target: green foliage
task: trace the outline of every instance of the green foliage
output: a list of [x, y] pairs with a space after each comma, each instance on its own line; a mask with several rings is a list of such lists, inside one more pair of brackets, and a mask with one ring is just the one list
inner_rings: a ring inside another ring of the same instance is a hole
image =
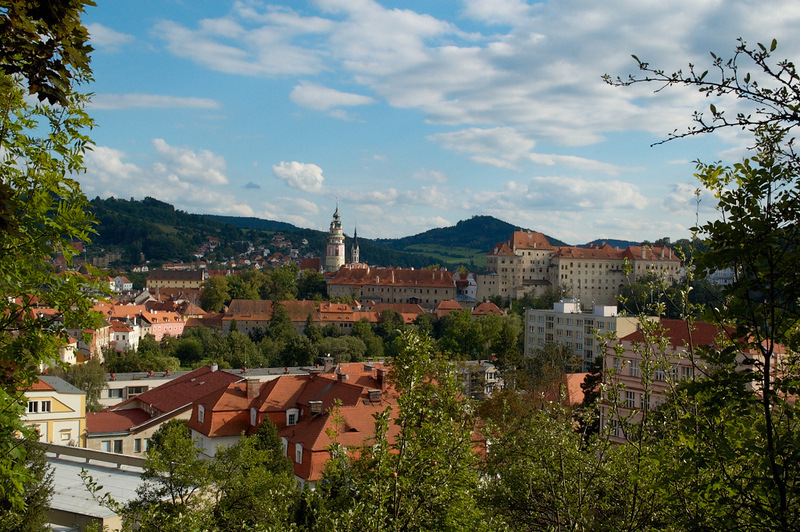
[[14, 503], [10, 497], [4, 496], [0, 498], [0, 531], [29, 532], [37, 532], [49, 530], [47, 515], [50, 500], [53, 490], [51, 482], [53, 474], [47, 462], [44, 449], [36, 442], [31, 439], [27, 439], [20, 443], [24, 449], [25, 455], [24, 466], [31, 477], [22, 485], [22, 498], [24, 502], [24, 506]]
[[229, 303], [232, 298], [230, 294], [227, 277], [223, 276], [216, 276], [208, 278], [203, 284], [201, 305], [203, 309], [208, 312], [218, 312], [222, 311], [225, 305]]
[[397, 435], [391, 442], [387, 436], [390, 420], [388, 412], [376, 416], [376, 437], [358, 450], [357, 458], [349, 458], [346, 450], [335, 444], [333, 458], [315, 492], [307, 492], [310, 530], [492, 530], [484, 520], [475, 496], [478, 484], [476, 460], [471, 441], [473, 423], [469, 404], [459, 395], [460, 383], [453, 366], [435, 356], [431, 341], [405, 331], [399, 338], [402, 344], [392, 369], [391, 378], [398, 392]]
[[[74, 91], [75, 87], [89, 80], [86, 31], [79, 22], [85, 2], [55, 2], [45, 4], [30, 2], [4, 2], [0, 15], [0, 203], [0, 322], [0, 497], [7, 501], [11, 512], [24, 512], [24, 489], [34, 479], [26, 464], [26, 450], [14, 437], [17, 432], [29, 434], [20, 421], [24, 399], [20, 390], [33, 383], [40, 365], [52, 366], [67, 337], [66, 328], [82, 330], [100, 322], [90, 311], [91, 301], [82, 291], [91, 287], [83, 277], [75, 275], [57, 275], [46, 264], [47, 259], [61, 252], [69, 263], [75, 254], [71, 241], [85, 241], [93, 231], [94, 221], [86, 209], [86, 200], [76, 180], [67, 177], [82, 171], [84, 152], [91, 140], [83, 133], [94, 124], [84, 110], [87, 97]], [[40, 316], [32, 311], [34, 303], [56, 309], [57, 316]], [[25, 98], [25, 92], [38, 96], [39, 104]]]
[[53, 375], [58, 376], [80, 389], [86, 393], [86, 412], [96, 412], [101, 410], [102, 406], [99, 402], [102, 392], [107, 386], [106, 375], [106, 371], [102, 364], [96, 359], [92, 358], [85, 363], [67, 366], [57, 366], [52, 372]]
[[297, 298], [300, 300], [322, 300], [327, 298], [327, 282], [322, 274], [313, 270], [305, 270], [297, 282]]

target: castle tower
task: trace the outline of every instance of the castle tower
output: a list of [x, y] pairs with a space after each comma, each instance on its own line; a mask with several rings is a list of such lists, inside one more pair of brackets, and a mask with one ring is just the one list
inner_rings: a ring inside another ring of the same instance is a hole
[[351, 246], [351, 263], [356, 264], [360, 263], [360, 252], [357, 237], [357, 226], [354, 230], [353, 242]]
[[333, 216], [333, 219], [330, 225], [325, 257], [325, 272], [337, 272], [345, 263], [345, 252], [344, 237], [337, 204], [336, 210]]

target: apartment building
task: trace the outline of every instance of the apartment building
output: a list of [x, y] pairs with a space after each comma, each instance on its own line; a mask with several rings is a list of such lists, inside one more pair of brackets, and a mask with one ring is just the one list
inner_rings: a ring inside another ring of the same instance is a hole
[[559, 343], [572, 350], [583, 362], [583, 371], [588, 371], [593, 359], [602, 354], [602, 348], [595, 336], [613, 332], [617, 338], [626, 336], [640, 328], [640, 320], [636, 317], [619, 315], [616, 306], [595, 305], [591, 312], [584, 312], [579, 301], [572, 299], [555, 303], [553, 309], [527, 309], [525, 316], [525, 330], [524, 353], [526, 357], [534, 356], [535, 350], [541, 348], [548, 343]]

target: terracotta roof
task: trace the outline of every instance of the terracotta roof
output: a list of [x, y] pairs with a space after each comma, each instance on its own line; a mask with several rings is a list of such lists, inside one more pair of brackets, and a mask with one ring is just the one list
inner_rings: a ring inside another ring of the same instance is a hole
[[570, 246], [558, 247], [553, 257], [560, 258], [591, 259], [609, 259], [622, 260], [622, 253], [609, 245], [601, 247], [576, 247]]
[[475, 316], [482, 316], [490, 314], [502, 315], [505, 314], [495, 303], [486, 301], [488, 302], [483, 302], [473, 309], [472, 314]]
[[204, 271], [199, 269], [197, 270], [151, 270], [147, 280], [168, 281], [204, 281]]
[[119, 410], [132, 407], [139, 403], [147, 405], [163, 413], [169, 412], [192, 403], [241, 379], [239, 377], [223, 371], [212, 371], [209, 366], [204, 366], [121, 403], [112, 409]]
[[[680, 262], [679, 257], [672, 252], [670, 247], [662, 245], [650, 246], [630, 246], [622, 252], [622, 256], [631, 260], [642, 260], [655, 261], [659, 260]], [[644, 250], [644, 257], [642, 254]]]
[[86, 428], [89, 435], [94, 434], [126, 431], [133, 427], [150, 420], [151, 416], [141, 408], [133, 408], [135, 409], [117, 410], [119, 411], [106, 410], [99, 412], [86, 413]]
[[430, 287], [454, 287], [453, 273], [445, 270], [424, 270], [393, 268], [361, 268], [355, 269], [341, 268], [328, 283], [333, 285], [372, 286], [407, 286]]
[[308, 258], [300, 260], [299, 270], [312, 270], [319, 271], [321, 268], [321, 258]]
[[[672, 319], [661, 319], [659, 327], [663, 334], [669, 341], [670, 345], [677, 347], [681, 347], [689, 345], [690, 341], [695, 345], [713, 345], [719, 341], [720, 336], [722, 329], [716, 325], [705, 322], [695, 322], [691, 324], [691, 332], [689, 326], [689, 322], [684, 320]], [[642, 342], [644, 339], [644, 331], [640, 329], [620, 339], [620, 341], [633, 342]]]
[[494, 248], [486, 255], [509, 256], [514, 256], [515, 254], [514, 252], [508, 244], [504, 242], [502, 242], [495, 245]]
[[37, 381], [30, 386], [27, 390], [32, 391], [55, 391], [55, 388], [41, 379], [37, 377]]
[[512, 235], [511, 239], [509, 243], [514, 250], [527, 249], [549, 249], [553, 248], [543, 233], [531, 231], [515, 231]]

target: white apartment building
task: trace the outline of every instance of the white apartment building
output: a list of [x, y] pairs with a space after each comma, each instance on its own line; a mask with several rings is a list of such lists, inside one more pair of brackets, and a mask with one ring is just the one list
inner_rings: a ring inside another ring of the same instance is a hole
[[[549, 343], [559, 343], [572, 350], [583, 362], [582, 371], [588, 371], [593, 360], [603, 352], [595, 336], [613, 332], [619, 338], [629, 335], [640, 328], [640, 320], [636, 317], [618, 315], [617, 306], [596, 305], [591, 312], [584, 312], [579, 301], [572, 299], [555, 303], [553, 309], [527, 309], [525, 316], [525, 330], [524, 353], [526, 357], [533, 357], [536, 350]], [[659, 319], [652, 317], [648, 319]]]

